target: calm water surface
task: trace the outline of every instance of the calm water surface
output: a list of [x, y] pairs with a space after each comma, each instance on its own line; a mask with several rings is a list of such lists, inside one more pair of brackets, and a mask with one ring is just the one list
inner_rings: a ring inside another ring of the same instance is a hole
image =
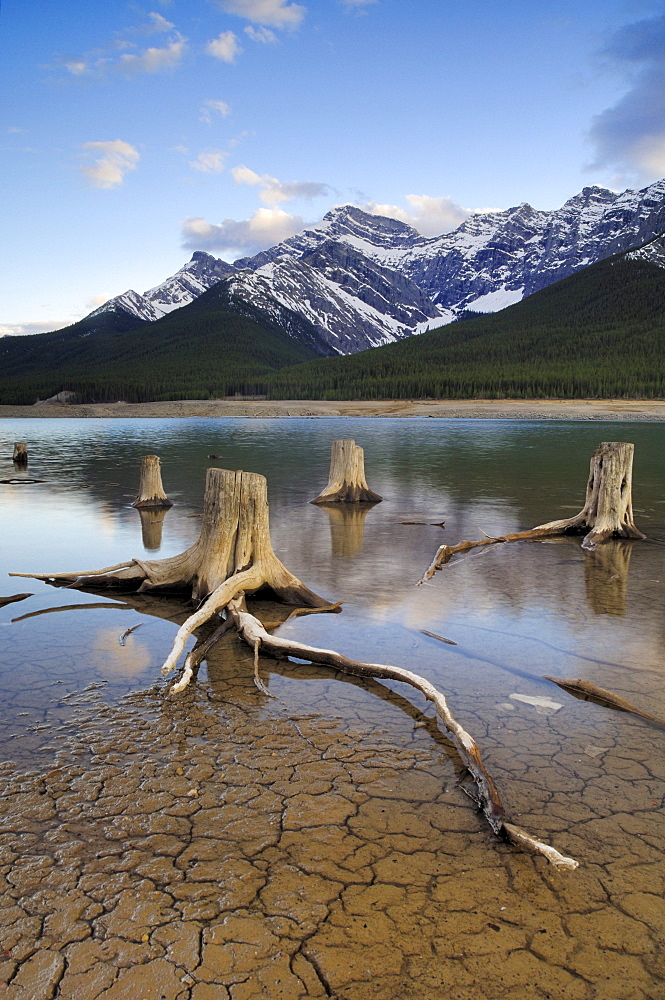
[[[168, 556], [184, 549], [197, 538], [205, 471], [211, 465], [262, 473], [268, 478], [273, 544], [283, 562], [315, 591], [344, 604], [343, 616], [312, 616], [285, 626], [291, 637], [335, 647], [355, 657], [398, 663], [426, 674], [449, 691], [461, 713], [467, 698], [483, 699], [483, 727], [502, 724], [507, 716], [536, 720], [536, 709], [509, 697], [512, 693], [555, 697], [573, 727], [595, 711], [556, 690], [542, 675], [585, 677], [665, 714], [665, 616], [665, 427], [661, 424], [520, 422], [408, 419], [225, 419], [177, 420], [7, 420], [0, 422], [0, 454], [11, 455], [13, 440], [27, 440], [30, 458], [28, 476], [45, 480], [37, 485], [0, 485], [2, 595], [31, 590], [33, 597], [0, 610], [4, 642], [0, 743], [4, 755], [15, 758], [46, 753], [67, 740], [67, 729], [54, 736], [53, 725], [67, 715], [65, 699], [91, 684], [102, 684], [106, 702], [155, 682], [175, 628], [172, 622], [125, 607], [121, 598], [92, 596], [7, 577], [9, 570], [48, 572], [96, 568], [134, 557]], [[636, 522], [649, 537], [645, 543], [616, 543], [591, 556], [573, 539], [498, 547], [454, 561], [424, 587], [415, 586], [440, 543], [516, 530], [574, 513], [582, 504], [590, 454], [601, 439], [635, 441], [634, 496]], [[385, 501], [367, 511], [332, 510], [307, 504], [326, 482], [331, 440], [351, 436], [365, 447], [367, 479]], [[176, 505], [160, 521], [150, 514], [146, 524], [132, 507], [141, 456], [150, 452], [161, 456], [165, 489]], [[289, 697], [315, 704], [325, 687], [328, 712], [346, 714], [350, 707], [332, 680], [299, 685], [275, 674], [272, 689], [298, 687]], [[458, 646], [445, 646], [421, 634], [423, 628], [453, 639]], [[121, 647], [118, 636], [140, 620], [143, 626]], [[4, 460], [4, 479], [15, 473], [11, 461]], [[400, 521], [445, 521], [445, 527]], [[60, 605], [67, 611], [40, 614]], [[614, 726], [616, 713], [604, 712]]]

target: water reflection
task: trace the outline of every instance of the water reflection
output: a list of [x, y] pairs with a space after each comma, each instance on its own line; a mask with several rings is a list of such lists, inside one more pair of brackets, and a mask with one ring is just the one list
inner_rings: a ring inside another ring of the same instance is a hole
[[626, 607], [629, 569], [634, 542], [625, 540], [610, 540], [589, 552], [585, 552], [584, 566], [587, 597], [588, 603], [596, 614], [622, 616], [626, 614]]
[[170, 508], [156, 508], [138, 508], [138, 512], [140, 516], [142, 533], [142, 540], [144, 548], [149, 551], [157, 551], [161, 548], [163, 527], [165, 518]]
[[376, 504], [321, 504], [317, 505], [320, 510], [324, 510], [328, 515], [330, 523], [331, 551], [334, 558], [351, 559], [363, 550], [364, 532], [365, 517]]

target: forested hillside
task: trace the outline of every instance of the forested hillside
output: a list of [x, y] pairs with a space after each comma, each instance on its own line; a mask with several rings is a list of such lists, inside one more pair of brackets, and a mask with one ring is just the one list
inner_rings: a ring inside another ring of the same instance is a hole
[[584, 397], [652, 397], [665, 395], [665, 269], [647, 261], [622, 256], [601, 262], [539, 292], [500, 313], [465, 320], [404, 341], [346, 357], [323, 359], [283, 370], [272, 375], [269, 393], [274, 398], [310, 398], [333, 399], [363, 398]]

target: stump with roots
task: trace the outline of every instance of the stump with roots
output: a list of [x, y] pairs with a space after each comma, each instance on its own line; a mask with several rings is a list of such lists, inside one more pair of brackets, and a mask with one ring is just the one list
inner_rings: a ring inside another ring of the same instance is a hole
[[13, 450], [13, 462], [18, 465], [28, 465], [28, 451], [26, 442], [15, 442]]
[[310, 503], [323, 504], [347, 502], [379, 503], [383, 498], [370, 489], [366, 481], [364, 467], [364, 450], [352, 440], [347, 440], [336, 440], [332, 444], [329, 480], [325, 489]]
[[497, 537], [488, 535], [482, 539], [473, 541], [465, 540], [453, 546], [441, 545], [425, 574], [418, 583], [425, 583], [457, 553], [468, 551], [476, 547], [521, 540], [534, 540], [561, 535], [585, 534], [581, 547], [592, 553], [597, 545], [612, 539], [642, 539], [646, 537], [634, 524], [632, 502], [632, 470], [634, 447], [633, 443], [617, 442], [602, 442], [591, 457], [589, 478], [587, 482], [585, 502], [581, 511], [572, 517], [545, 523], [534, 528]]
[[139, 509], [150, 508], [167, 508], [173, 505], [165, 493], [162, 482], [159, 457], [155, 455], [146, 455], [142, 460], [140, 470], [140, 479], [138, 495], [132, 506]]
[[258, 474], [212, 468], [207, 471], [201, 531], [198, 541], [181, 554], [161, 560], [133, 560], [98, 570], [70, 573], [30, 574], [10, 574], [44, 580], [77, 589], [110, 587], [143, 592], [164, 592], [185, 591], [194, 602], [203, 602], [201, 607], [191, 615], [177, 633], [172, 650], [163, 667], [165, 673], [173, 668], [193, 631], [227, 606], [232, 599], [267, 588], [286, 603], [324, 609], [330, 608], [329, 602], [309, 589], [281, 563], [273, 551], [270, 538], [266, 478]]

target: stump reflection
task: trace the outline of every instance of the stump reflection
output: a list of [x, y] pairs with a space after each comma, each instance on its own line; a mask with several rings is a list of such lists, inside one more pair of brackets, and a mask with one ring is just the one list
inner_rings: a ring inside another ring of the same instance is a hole
[[142, 540], [145, 549], [151, 551], [156, 551], [160, 549], [162, 541], [163, 526], [166, 515], [170, 508], [138, 508], [141, 522]]
[[587, 600], [594, 613], [618, 616], [625, 615], [630, 561], [633, 547], [631, 542], [620, 540], [608, 540], [601, 546], [585, 553], [584, 568]]

